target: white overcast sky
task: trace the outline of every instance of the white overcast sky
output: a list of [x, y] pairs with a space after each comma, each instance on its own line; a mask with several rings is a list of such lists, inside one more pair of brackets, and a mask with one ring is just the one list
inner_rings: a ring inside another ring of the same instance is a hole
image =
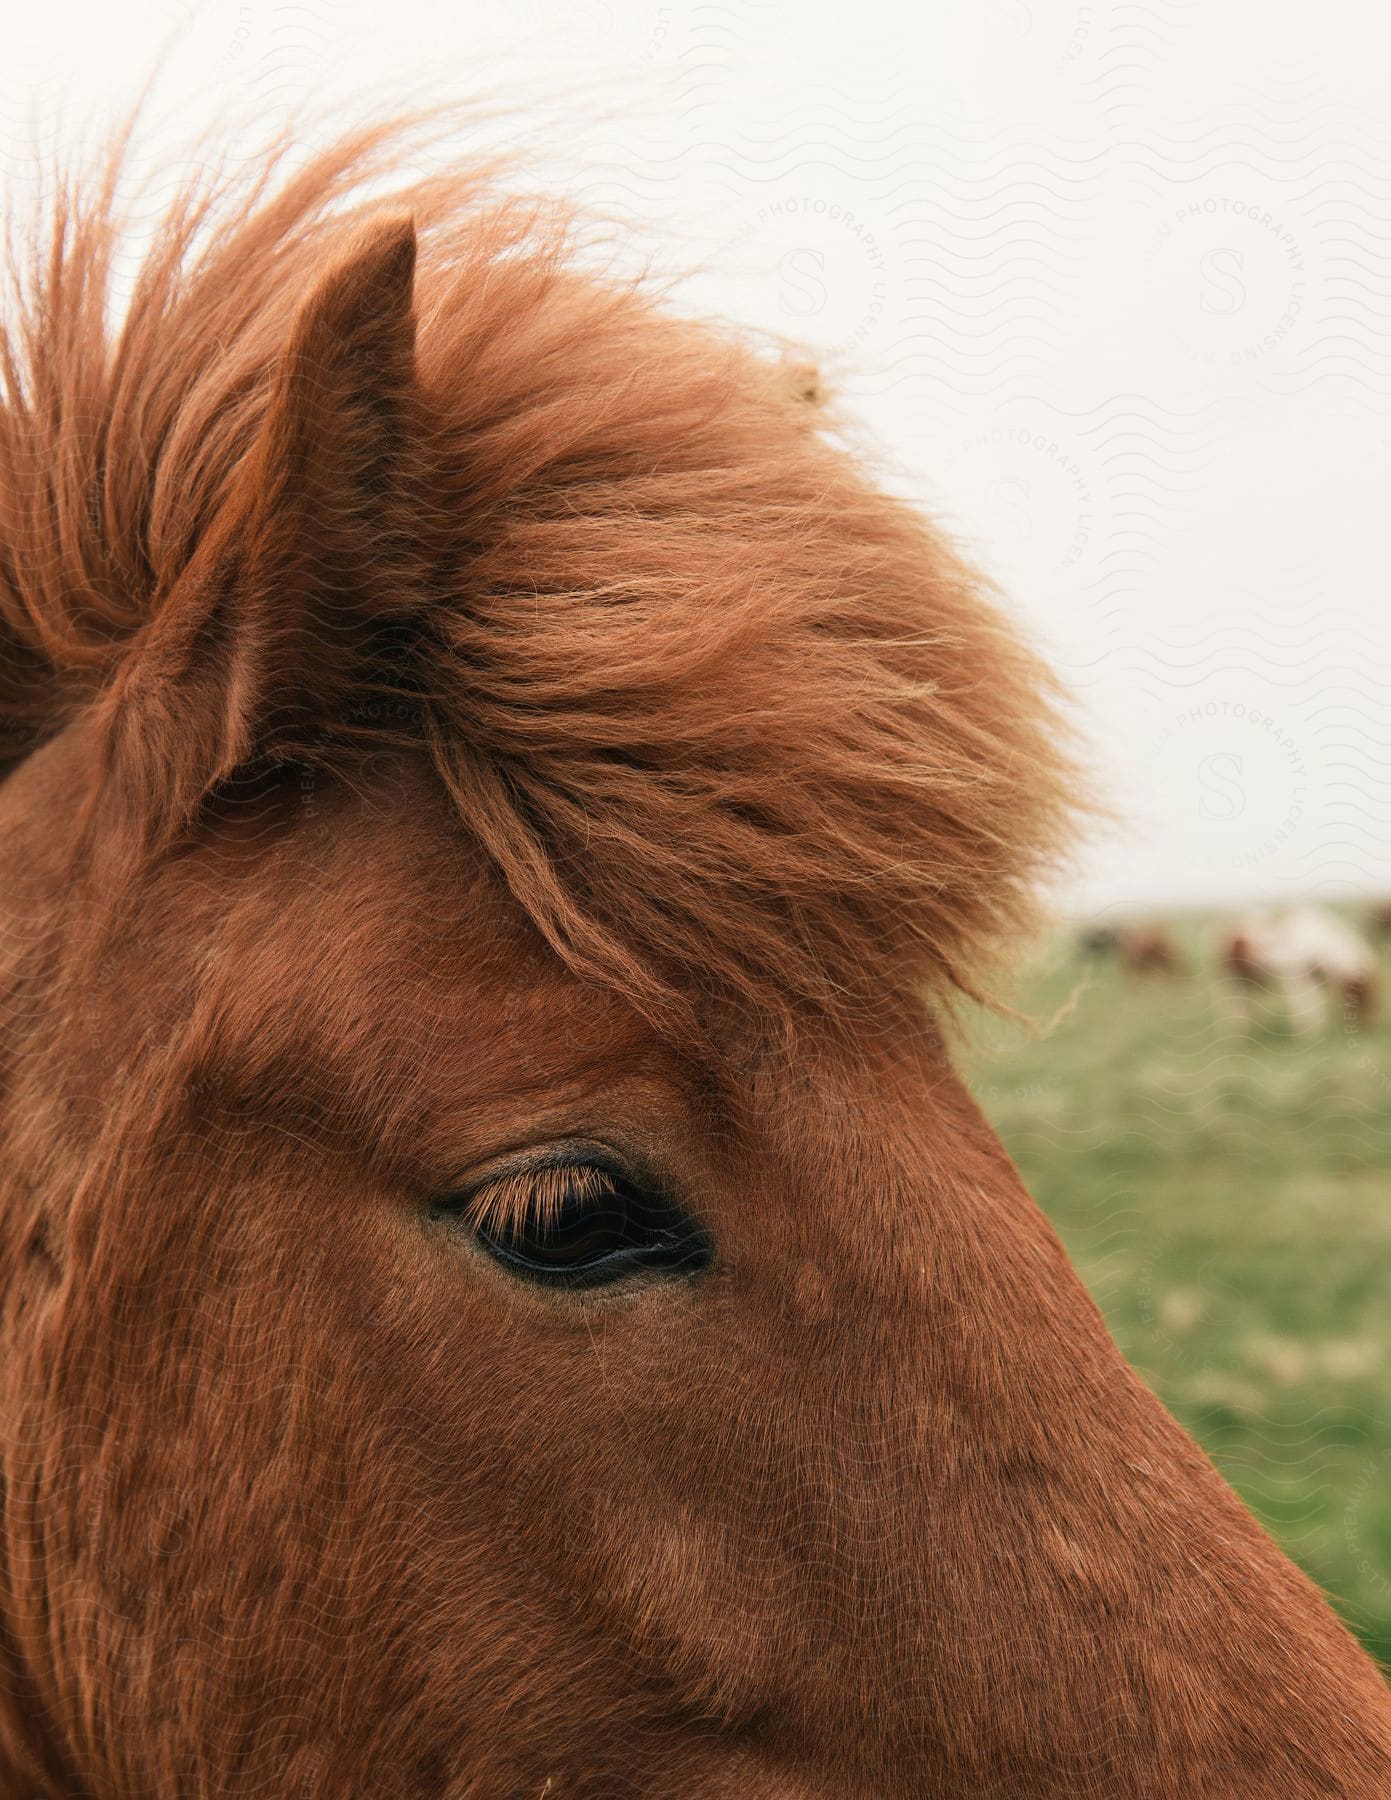
[[670, 233], [681, 263], [703, 262], [689, 303], [807, 342], [898, 469], [897, 479], [968, 542], [1072, 685], [1117, 827], [1092, 845], [1069, 896], [1079, 909], [1391, 889], [1391, 619], [1385, 563], [1391, 468], [1391, 128], [1387, 92], [1391, 13], [1370, 4], [1246, 4], [1193, 0], [1082, 6], [1039, 0], [679, 0], [215, 1], [196, 7], [51, 0], [6, 23], [0, 177], [13, 190], [32, 178], [36, 151], [72, 146], [130, 99], [175, 35], [144, 157], [225, 116], [243, 135], [334, 99], [379, 108], [427, 96], [504, 101], [518, 108], [516, 134], [543, 112], [558, 178], [587, 201], [635, 215]]

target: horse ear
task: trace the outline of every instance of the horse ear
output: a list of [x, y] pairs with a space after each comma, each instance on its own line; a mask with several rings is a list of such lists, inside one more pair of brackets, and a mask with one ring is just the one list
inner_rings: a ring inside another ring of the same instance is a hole
[[412, 220], [394, 215], [366, 227], [311, 291], [299, 310], [254, 442], [226, 498], [107, 700], [124, 787], [143, 788], [168, 826], [178, 827], [218, 783], [255, 758], [287, 759], [311, 751], [335, 731], [372, 642], [404, 614], [414, 596], [408, 557], [417, 532], [412, 458], [420, 439], [415, 403], [413, 285], [416, 243]]

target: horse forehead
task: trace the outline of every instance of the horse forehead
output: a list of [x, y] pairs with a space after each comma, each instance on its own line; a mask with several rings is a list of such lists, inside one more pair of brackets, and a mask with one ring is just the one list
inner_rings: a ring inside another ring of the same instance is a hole
[[[250, 1070], [293, 1070], [295, 1086], [317, 1087], [356, 1118], [393, 1116], [446, 1157], [471, 1144], [475, 1112], [491, 1132], [583, 1134], [588, 1125], [617, 1124], [700, 1164], [731, 1153], [766, 1172], [800, 1170], [831, 1192], [844, 1183], [843, 1158], [854, 1141], [859, 1163], [900, 1162], [906, 1125], [923, 1098], [923, 1054], [873, 1031], [854, 1056], [833, 1056], [820, 1044], [804, 1063], [761, 1054], [756, 1036], [729, 1046], [726, 1067], [714, 1067], [661, 1040], [626, 1000], [599, 983], [582, 981], [550, 950], [472, 836], [461, 827], [425, 760], [405, 754], [384, 760], [356, 782], [308, 787], [308, 806], [293, 783], [285, 802], [302, 815], [276, 837], [243, 827], [235, 847], [219, 832], [181, 877], [190, 896], [214, 893], [219, 875], [231, 876], [212, 953], [198, 952], [220, 1056]], [[935, 1090], [943, 1072], [938, 1058], [928, 1058], [927, 1080]]]
[[363, 1112], [386, 1096], [451, 1130], [461, 1108], [482, 1098], [501, 1105], [509, 1095], [534, 1109], [538, 1095], [558, 1114], [598, 1088], [675, 1086], [675, 1063], [627, 1004], [605, 989], [580, 982], [549, 948], [423, 772], [392, 768], [388, 778], [322, 793], [315, 813], [275, 835], [243, 831], [239, 849], [216, 834], [170, 878], [178, 885], [161, 896], [158, 915], [166, 918], [185, 900], [185, 957], [169, 973], [178, 977], [192, 958], [213, 1060], [248, 1071], [295, 1069], [297, 1082], [340, 1094], [345, 1109]]
[[218, 822], [205, 841], [201, 862], [184, 877], [187, 889], [205, 888], [209, 874], [221, 869], [230, 877], [223, 917], [228, 938], [253, 938], [280, 951], [290, 979], [362, 978], [388, 967], [397, 981], [426, 973], [419, 951], [429, 948], [432, 974], [453, 954], [476, 965], [480, 949], [507, 941], [514, 960], [527, 954], [520, 917], [418, 757], [400, 755], [349, 780], [330, 781], [310, 769], [278, 798], [279, 813], [261, 829], [251, 817]]

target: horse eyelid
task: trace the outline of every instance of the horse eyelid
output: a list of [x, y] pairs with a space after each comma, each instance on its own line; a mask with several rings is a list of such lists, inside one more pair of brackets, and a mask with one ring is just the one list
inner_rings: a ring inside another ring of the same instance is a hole
[[603, 1166], [575, 1161], [568, 1163], [557, 1162], [506, 1171], [484, 1179], [472, 1189], [458, 1211], [471, 1230], [507, 1231], [554, 1220], [568, 1201], [598, 1202], [619, 1192], [618, 1180]]

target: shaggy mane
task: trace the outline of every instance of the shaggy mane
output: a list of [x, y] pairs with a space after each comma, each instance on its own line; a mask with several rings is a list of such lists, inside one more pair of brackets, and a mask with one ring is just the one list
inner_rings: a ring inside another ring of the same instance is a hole
[[[377, 127], [341, 141], [294, 173], [192, 182], [166, 207], [113, 327], [128, 230], [118, 200], [120, 151], [91, 184], [61, 183], [47, 223], [12, 238], [0, 425], [0, 724], [11, 761], [57, 730], [117, 677], [218, 509], [253, 441], [298, 301], [349, 235], [382, 209], [410, 212], [420, 235], [415, 307], [424, 493], [417, 555], [392, 563], [390, 660], [354, 675], [391, 730], [426, 748], [466, 824], [548, 941], [583, 976], [616, 986], [667, 1027], [717, 1002], [766, 1018], [859, 1019], [897, 995], [983, 991], [994, 955], [1033, 924], [1034, 890], [1067, 838], [1070, 779], [1046, 674], [933, 525], [873, 486], [784, 369], [747, 344], [669, 316], [641, 284], [586, 274], [563, 212], [506, 196], [487, 166], [405, 184], [402, 133]], [[360, 704], [351, 729], [339, 705], [294, 752], [333, 767], [374, 707]]]

